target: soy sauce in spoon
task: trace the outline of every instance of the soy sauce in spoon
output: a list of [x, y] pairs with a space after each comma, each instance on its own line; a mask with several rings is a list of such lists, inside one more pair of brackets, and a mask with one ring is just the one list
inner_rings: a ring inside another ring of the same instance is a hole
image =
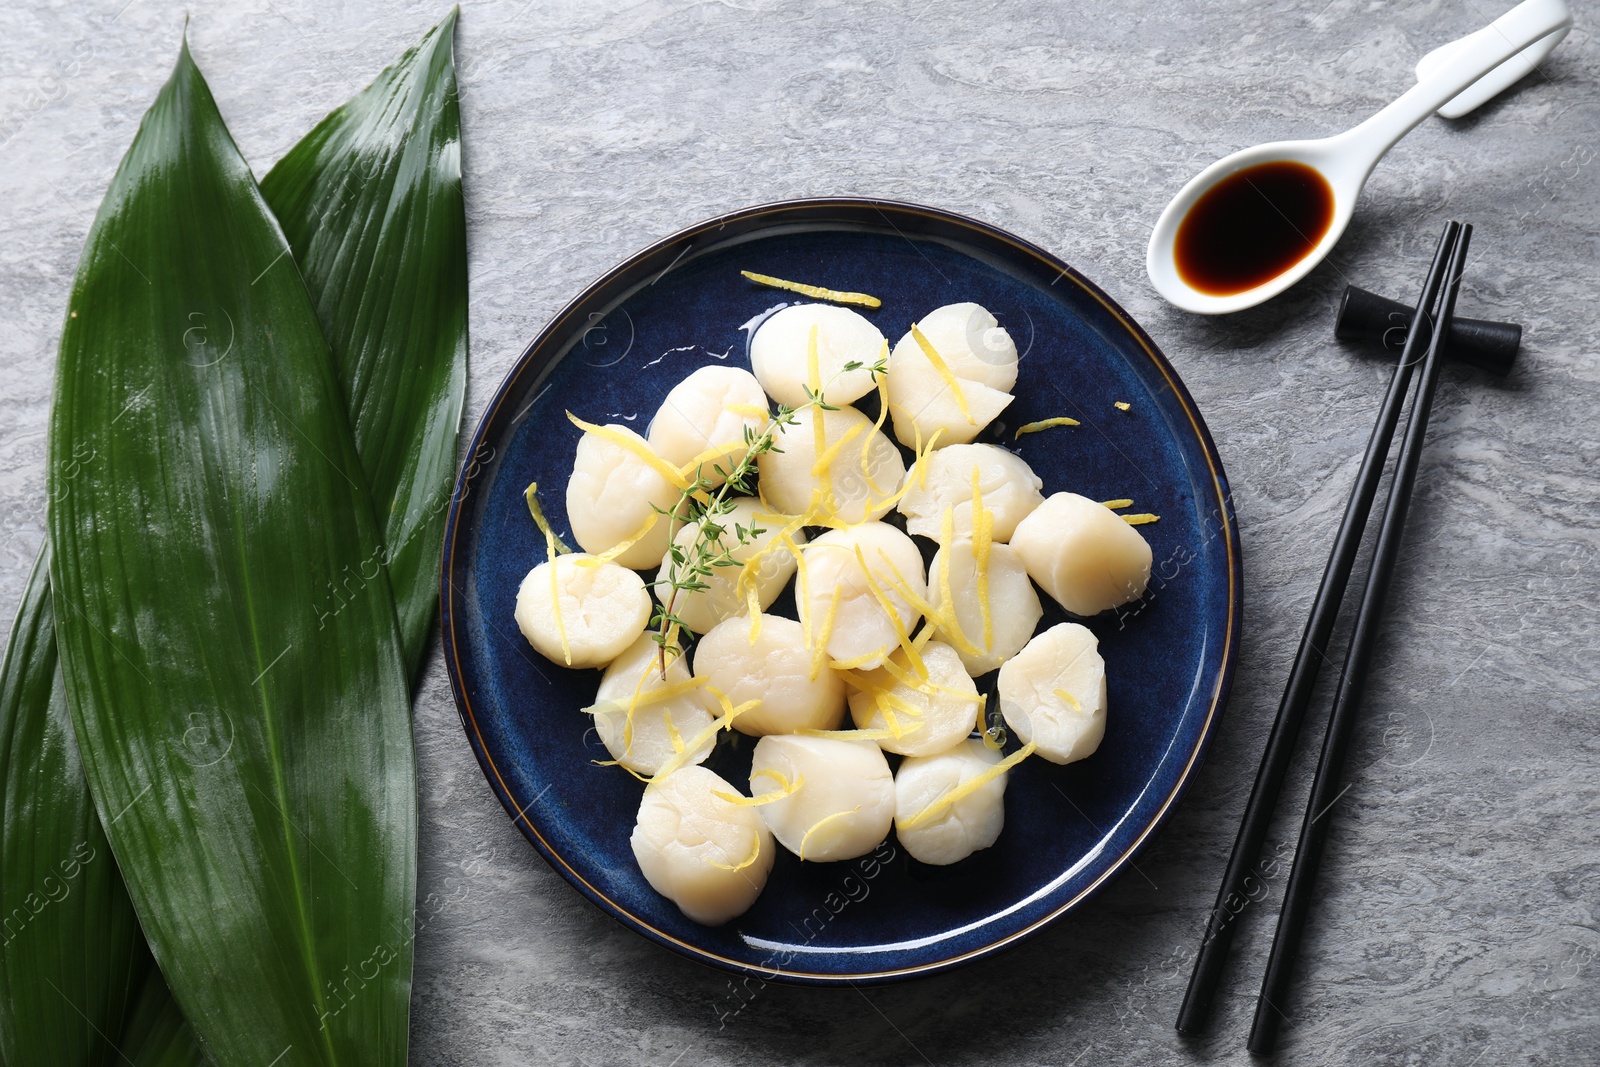
[[1301, 162], [1282, 160], [1249, 166], [1217, 182], [1192, 205], [1177, 227], [1173, 252], [1178, 275], [1193, 289], [1211, 296], [1230, 296], [1247, 291], [1282, 275], [1318, 246], [1334, 219], [1334, 193], [1330, 184], [1317, 169]]

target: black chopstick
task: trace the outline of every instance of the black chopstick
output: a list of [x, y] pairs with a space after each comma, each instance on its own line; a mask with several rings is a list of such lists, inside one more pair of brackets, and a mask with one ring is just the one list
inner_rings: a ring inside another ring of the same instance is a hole
[[1383, 472], [1412, 371], [1432, 333], [1429, 315], [1442, 285], [1451, 247], [1460, 228], [1452, 221], [1446, 226], [1406, 334], [1406, 341], [1375, 424], [1325, 570], [1266, 747], [1226, 871], [1200, 947], [1175, 1029], [1185, 1034], [1202, 1032], [1231, 942], [1237, 916], [1254, 897], [1247, 884], [1251, 880], [1264, 881], [1255, 868], [1308, 703], [1322, 662]]
[[1336, 792], [1358, 714], [1385, 603], [1397, 561], [1447, 338], [1473, 227], [1463, 226], [1452, 250], [1441, 311], [1435, 323], [1408, 420], [1385, 511], [1305, 815], [1250, 1036], [1248, 1049], [1256, 1055], [1270, 1054], [1276, 1042], [1294, 964], [1330, 822], [1328, 811], [1342, 793]]

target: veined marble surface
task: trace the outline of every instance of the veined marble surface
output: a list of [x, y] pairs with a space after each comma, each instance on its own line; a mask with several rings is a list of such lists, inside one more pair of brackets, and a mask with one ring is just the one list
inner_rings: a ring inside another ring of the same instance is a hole
[[[1130, 873], [1069, 920], [1003, 956], [945, 976], [889, 987], [829, 990], [743, 986], [646, 943], [584, 901], [524, 843], [487, 787], [466, 745], [436, 651], [416, 711], [422, 797], [421, 886], [413, 1016], [413, 1062], [440, 1065], [1169, 1064], [1250, 1062], [1243, 1047], [1287, 864], [1242, 926], [1210, 1034], [1187, 1042], [1171, 1029], [1190, 964], [1387, 371], [1382, 360], [1331, 341], [1333, 307], [1347, 281], [1409, 301], [1447, 216], [1478, 227], [1460, 306], [1466, 315], [1523, 322], [1526, 345], [1510, 380], [1446, 371], [1367, 705], [1334, 823], [1279, 1059], [1301, 1065], [1600, 1063], [1600, 479], [1600, 375], [1595, 262], [1600, 255], [1600, 69], [1589, 8], [1576, 2], [1577, 28], [1544, 66], [1472, 117], [1425, 122], [1378, 167], [1342, 244], [1303, 284], [1263, 307], [1222, 319], [1193, 318], [1161, 303], [1142, 272], [1148, 228], [1176, 188], [1212, 158], [1262, 140], [1330, 133], [1357, 122], [1408, 87], [1417, 57], [1504, 11], [1503, 2], [1302, 2], [701, 0], [467, 0], [458, 27], [470, 239], [472, 362], [467, 429], [528, 338], [583, 284], [630, 252], [697, 219], [759, 201], [842, 193], [918, 201], [972, 214], [1054, 250], [1119, 299], [1168, 353], [1204, 410], [1233, 482], [1246, 556], [1246, 635], [1230, 710], [1188, 798]], [[361, 0], [19, 0], [0, 11], [0, 609], [12, 612], [43, 533], [45, 431], [59, 326], [83, 238], [117, 162], [174, 59], [186, 10], [193, 49], [242, 148], [261, 174], [320, 117], [358, 90], [444, 13], [444, 4]], [[1291, 853], [1326, 703], [1313, 712], [1268, 850]]]

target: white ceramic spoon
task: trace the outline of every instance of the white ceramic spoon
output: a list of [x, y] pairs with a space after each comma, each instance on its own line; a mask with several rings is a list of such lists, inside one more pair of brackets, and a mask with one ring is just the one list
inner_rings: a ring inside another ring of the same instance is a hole
[[[1360, 192], [1376, 164], [1395, 143], [1436, 110], [1451, 117], [1470, 111], [1529, 71], [1571, 28], [1571, 16], [1565, 0], [1526, 0], [1487, 27], [1428, 54], [1418, 66], [1418, 84], [1369, 119], [1344, 133], [1320, 139], [1273, 142], [1242, 150], [1213, 163], [1188, 182], [1163, 211], [1153, 231], [1147, 251], [1147, 273], [1158, 292], [1176, 307], [1202, 314], [1221, 314], [1255, 306], [1285, 290], [1310, 272], [1336, 244], [1348, 224]], [[1323, 236], [1305, 256], [1271, 279], [1245, 291], [1218, 296], [1193, 288], [1178, 272], [1174, 251], [1179, 225], [1198, 199], [1220, 180], [1249, 166], [1280, 161], [1298, 162], [1316, 169], [1327, 181], [1333, 193], [1332, 220]]]

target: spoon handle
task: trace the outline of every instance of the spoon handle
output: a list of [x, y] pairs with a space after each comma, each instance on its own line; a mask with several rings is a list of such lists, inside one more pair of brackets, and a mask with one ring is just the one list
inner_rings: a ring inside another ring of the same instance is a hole
[[1430, 115], [1501, 65], [1541, 39], [1571, 27], [1572, 18], [1565, 0], [1526, 0], [1493, 22], [1484, 30], [1462, 39], [1450, 57], [1392, 103], [1339, 138], [1352, 146], [1363, 146], [1373, 166], [1401, 138]]

